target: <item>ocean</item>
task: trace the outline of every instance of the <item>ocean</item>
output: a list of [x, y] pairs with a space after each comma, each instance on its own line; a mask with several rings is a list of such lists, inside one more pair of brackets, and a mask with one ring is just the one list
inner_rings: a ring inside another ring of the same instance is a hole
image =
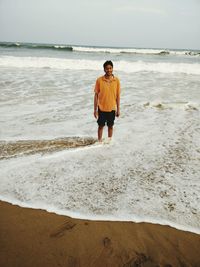
[[[147, 222], [170, 225], [179, 229], [200, 233], [200, 51], [194, 50], [100, 47], [69, 45], [13, 43], [0, 42], [0, 49], [0, 144], [1, 148], [0, 159], [1, 176], [0, 181], [0, 199], [20, 206], [45, 209], [45, 210], [74, 217], [95, 220], [109, 220]], [[73, 138], [76, 143], [79, 137], [86, 142], [90, 139], [95, 141], [97, 136], [97, 124], [93, 116], [93, 92], [96, 79], [103, 74], [103, 63], [107, 60], [112, 60], [114, 64], [114, 74], [121, 80], [121, 116], [115, 120], [113, 141], [107, 142], [107, 128], [103, 129], [105, 141], [101, 144], [95, 143], [68, 149], [56, 149], [48, 152], [49, 141]], [[38, 142], [48, 140], [45, 153], [36, 151]], [[25, 141], [31, 147], [32, 153], [27, 154], [23, 145], [14, 147], [19, 141]], [[11, 143], [13, 147], [12, 154], [8, 148]]]

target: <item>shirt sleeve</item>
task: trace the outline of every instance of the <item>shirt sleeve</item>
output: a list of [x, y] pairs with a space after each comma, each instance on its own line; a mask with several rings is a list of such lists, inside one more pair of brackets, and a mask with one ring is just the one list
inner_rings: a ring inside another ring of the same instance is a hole
[[100, 83], [98, 78], [96, 81], [96, 82], [94, 90], [95, 93], [99, 93], [100, 91]]

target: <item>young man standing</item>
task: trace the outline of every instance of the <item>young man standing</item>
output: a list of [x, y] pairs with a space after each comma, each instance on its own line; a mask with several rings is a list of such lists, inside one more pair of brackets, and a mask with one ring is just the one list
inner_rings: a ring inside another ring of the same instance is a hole
[[100, 142], [102, 141], [103, 129], [106, 123], [108, 127], [108, 136], [111, 140], [113, 133], [113, 127], [115, 118], [115, 114], [118, 118], [120, 115], [120, 82], [118, 78], [113, 75], [113, 65], [112, 61], [107, 61], [103, 64], [105, 75], [100, 77], [96, 80], [96, 83], [94, 91], [95, 92], [94, 99], [94, 116], [96, 119], [98, 118], [97, 122], [99, 127], [98, 128], [98, 139]]

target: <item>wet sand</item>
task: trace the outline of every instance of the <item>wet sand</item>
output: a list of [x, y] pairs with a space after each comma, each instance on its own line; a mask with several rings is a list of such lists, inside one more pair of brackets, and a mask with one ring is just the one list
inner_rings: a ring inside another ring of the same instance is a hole
[[6, 141], [0, 140], [0, 160], [20, 156], [31, 155], [37, 153], [43, 153], [41, 154], [49, 153], [66, 149], [69, 149], [81, 147], [93, 145], [97, 140], [95, 138], [89, 137], [67, 137], [65, 138], [60, 138], [49, 140], [26, 140], [10, 141]]
[[195, 234], [174, 229], [168, 226], [164, 226], [146, 223], [120, 222], [105, 222], [74, 219], [41, 210], [23, 208], [0, 201], [0, 266], [5, 267], [52, 267], [56, 266], [75, 267], [88, 267], [92, 266], [99, 267], [156, 267], [185, 266], [200, 267], [200, 235]]

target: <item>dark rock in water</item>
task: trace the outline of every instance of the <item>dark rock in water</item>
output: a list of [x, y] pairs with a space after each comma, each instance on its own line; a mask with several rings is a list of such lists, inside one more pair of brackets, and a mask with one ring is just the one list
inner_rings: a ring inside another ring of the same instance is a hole
[[5, 159], [18, 156], [28, 155], [38, 153], [46, 153], [58, 151], [66, 149], [75, 148], [86, 146], [89, 146], [93, 144], [97, 141], [95, 138], [89, 137], [67, 137], [65, 138], [60, 138], [49, 140], [29, 140], [7, 141], [0, 141], [0, 159]]
[[168, 51], [162, 51], [158, 54], [161, 55], [169, 55], [171, 53]]

